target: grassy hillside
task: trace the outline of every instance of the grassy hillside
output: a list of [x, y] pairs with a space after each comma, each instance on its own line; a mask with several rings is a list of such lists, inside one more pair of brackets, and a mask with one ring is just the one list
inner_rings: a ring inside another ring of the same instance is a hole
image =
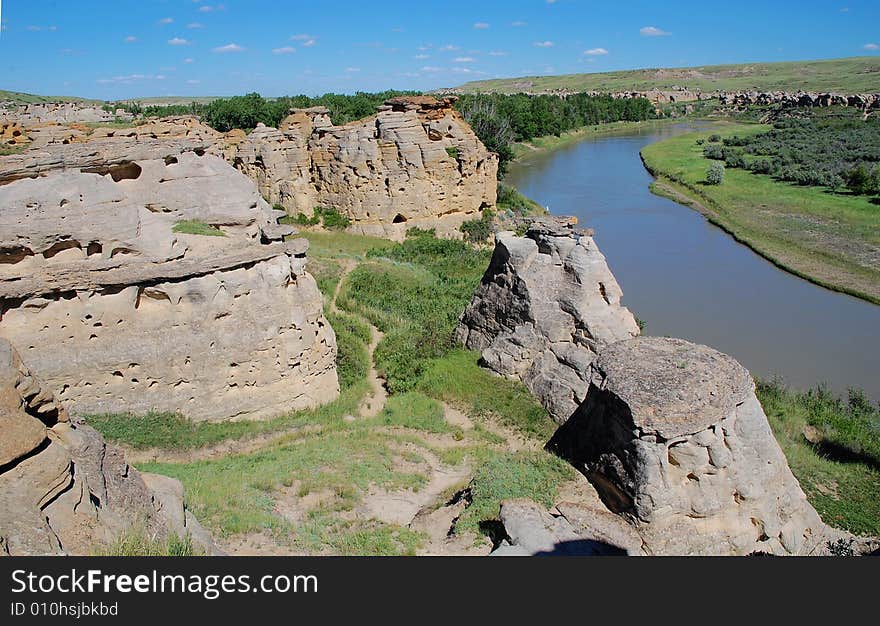
[[768, 126], [735, 124], [713, 131], [683, 135], [648, 146], [641, 153], [646, 166], [658, 179], [653, 191], [700, 211], [739, 240], [784, 269], [827, 287], [880, 303], [880, 271], [872, 254], [880, 243], [880, 214], [870, 197], [831, 192], [825, 188], [798, 186], [744, 170], [728, 168], [722, 184], [713, 186], [706, 183], [708, 167], [714, 162], [706, 158], [699, 142], [716, 133], [722, 137], [751, 135], [767, 130]]
[[50, 103], [63, 102], [77, 102], [102, 103], [98, 100], [91, 100], [77, 97], [61, 96], [42, 96], [12, 91], [0, 90], [0, 102], [7, 101], [12, 101], [19, 104]]
[[460, 88], [469, 93], [496, 92], [500, 93], [531, 92], [564, 89], [578, 91], [646, 91], [654, 88], [665, 89], [681, 87], [704, 91], [775, 90], [794, 91], [801, 90], [855, 93], [880, 91], [880, 56], [816, 61], [709, 66], [669, 69], [649, 69], [603, 73], [524, 77], [470, 82]]

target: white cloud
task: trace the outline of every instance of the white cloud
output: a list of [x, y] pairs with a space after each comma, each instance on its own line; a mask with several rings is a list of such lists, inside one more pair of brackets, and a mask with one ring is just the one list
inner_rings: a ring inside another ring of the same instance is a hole
[[205, 25], [201, 23], [197, 22], [192, 22], [188, 24], [187, 23], [187, 28], [190, 29], [200, 29], [205, 28]]
[[292, 54], [296, 52], [296, 48], [289, 46], [285, 46], [283, 47], [275, 48], [272, 52], [277, 55], [281, 55]]
[[213, 48], [212, 52], [219, 53], [233, 53], [242, 52], [247, 49], [235, 43], [231, 43], [224, 46]]
[[476, 60], [472, 57], [468, 57], [464, 56], [466, 57], [458, 57], [454, 59], [454, 62], [459, 63], [472, 63]]
[[880, 50], [880, 46], [876, 43], [868, 43], [863, 46], [864, 50], [875, 51]]
[[162, 19], [157, 22], [161, 25], [163, 25], [170, 24], [174, 22], [173, 18], [169, 17], [167, 17]]
[[420, 71], [424, 72], [433, 73], [440, 72], [444, 71], [444, 68], [435, 66], [423, 66]]
[[203, 13], [207, 13], [215, 11], [221, 11], [225, 10], [225, 5], [222, 4], [214, 6], [208, 5], [201, 6], [198, 10]]
[[190, 41], [183, 38], [176, 37], [168, 40], [168, 44], [174, 46], [179, 46], [190, 45]]
[[477, 22], [472, 26], [476, 29], [482, 30], [489, 29], [491, 25], [485, 22]]
[[438, 49], [441, 50], [439, 51], [446, 52], [456, 51], [460, 50], [460, 47], [456, 45], [448, 44]]
[[499, 50], [494, 50], [489, 52], [489, 56], [497, 57], [501, 57], [508, 56], [509, 53], [505, 51]]
[[201, 81], [196, 79], [190, 79], [186, 81], [187, 84], [192, 85], [196, 85], [201, 83]]
[[137, 37], [133, 36], [126, 36], [124, 40], [125, 43], [132, 43], [137, 41], [138, 39]]
[[57, 26], [54, 25], [45, 27], [37, 25], [29, 25], [26, 30], [33, 32], [38, 32], [47, 31], [54, 32], [58, 30]]
[[413, 58], [417, 60], [424, 60], [430, 58], [430, 55], [424, 54], [417, 54], [419, 55], [415, 55]]
[[289, 38], [293, 41], [297, 41], [301, 42], [301, 47], [311, 47], [315, 45], [317, 41], [318, 37], [308, 34], [301, 34], [294, 35]]
[[550, 41], [538, 41], [540, 42], [536, 42], [533, 44], [537, 47], [545, 48], [549, 48], [554, 46], [554, 42]]
[[351, 73], [356, 73], [361, 71], [361, 69], [357, 67], [347, 67], [345, 70], [346, 72]]
[[523, 27], [527, 25], [527, 22], [523, 21], [515, 21], [511, 23], [512, 28], [513, 27]]
[[642, 36], [651, 37], [668, 36], [672, 34], [659, 28], [652, 26], [647, 26], [640, 29], [640, 33]]
[[585, 51], [584, 54], [590, 56], [597, 56], [608, 55], [609, 51], [606, 49], [601, 47], [590, 49]]
[[185, 64], [190, 64], [194, 63], [194, 59], [192, 58], [187, 58], [183, 60], [184, 65]]

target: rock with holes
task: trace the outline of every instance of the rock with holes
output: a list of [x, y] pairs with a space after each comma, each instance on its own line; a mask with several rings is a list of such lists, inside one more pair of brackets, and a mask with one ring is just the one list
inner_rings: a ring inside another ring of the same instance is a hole
[[268, 417], [329, 402], [338, 394], [335, 335], [323, 315], [323, 302], [314, 280], [306, 271], [306, 240], [280, 241], [295, 231], [277, 223], [279, 215], [259, 195], [254, 183], [219, 157], [190, 151], [179, 153], [172, 142], [165, 157], [74, 169], [54, 170], [0, 186], [0, 334], [17, 347], [25, 363], [44, 380], [73, 414], [177, 412], [197, 420]]
[[770, 429], [748, 372], [735, 360], [712, 349], [676, 339], [638, 338], [607, 346], [588, 371], [589, 387], [585, 401], [554, 437], [550, 446], [575, 464], [589, 477], [607, 506], [628, 521], [638, 532], [649, 555], [744, 555], [754, 553], [807, 555], [823, 552], [836, 532], [826, 527], [804, 495]]
[[[173, 533], [192, 537], [196, 546], [208, 553], [217, 552], [210, 537], [185, 508], [182, 487], [175, 481], [164, 479], [164, 488], [153, 491], [125, 460], [120, 451], [106, 443], [99, 433], [85, 425], [72, 423], [46, 386], [32, 374], [9, 343], [0, 338], [0, 438], [3, 457], [0, 463], [0, 554], [16, 556], [70, 554], [88, 555], [107, 547], [125, 533], [135, 532], [159, 539]], [[169, 481], [175, 484], [174, 490], [167, 487]]]
[[259, 127], [227, 154], [236, 167], [256, 181], [262, 194], [273, 203], [281, 204], [292, 214], [302, 213], [310, 216], [316, 206], [334, 208], [352, 221], [351, 231], [401, 240], [410, 227], [433, 228], [442, 236], [460, 236], [459, 227], [465, 221], [479, 218], [484, 208], [494, 208], [496, 201], [498, 157], [487, 150], [453, 106], [454, 99], [437, 100], [431, 97], [392, 98], [379, 108], [377, 115], [342, 126], [332, 125], [326, 108], [296, 109], [278, 128]]
[[481, 352], [484, 365], [501, 375], [521, 380], [541, 401], [558, 423], [564, 423], [584, 399], [590, 364], [604, 345], [639, 335], [639, 328], [633, 315], [621, 304], [622, 292], [590, 233], [558, 220], [535, 220], [523, 238], [506, 231], [496, 236], [496, 247], [490, 265], [461, 319], [456, 338], [468, 348]]

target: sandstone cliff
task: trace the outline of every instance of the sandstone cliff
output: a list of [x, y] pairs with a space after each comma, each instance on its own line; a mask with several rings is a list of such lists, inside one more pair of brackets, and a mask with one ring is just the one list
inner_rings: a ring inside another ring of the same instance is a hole
[[435, 228], [440, 235], [459, 236], [458, 227], [465, 221], [479, 217], [482, 209], [496, 206], [498, 156], [488, 152], [470, 128], [452, 106], [453, 100], [424, 97], [390, 99], [375, 116], [343, 126], [332, 126], [326, 108], [295, 110], [277, 129], [260, 126], [228, 153], [235, 166], [257, 182], [260, 191], [271, 203], [283, 205], [289, 213], [311, 215], [316, 206], [335, 208], [352, 221], [351, 230], [364, 234], [400, 239], [410, 227]]
[[52, 392], [30, 372], [7, 341], [0, 339], [0, 496], [0, 556], [74, 554], [87, 555], [103, 548], [131, 529], [151, 537], [164, 537], [171, 533], [191, 537], [198, 548], [207, 553], [216, 552], [210, 537], [184, 507], [182, 486], [178, 482], [164, 477], [142, 475], [129, 466], [119, 451], [106, 443], [98, 433], [87, 426], [71, 422], [66, 412], [54, 398]]
[[622, 292], [590, 233], [548, 218], [534, 221], [524, 238], [501, 232], [496, 239], [496, 248], [488, 269], [470, 304], [463, 314], [457, 333], [458, 341], [473, 350], [481, 352], [483, 364], [499, 374], [521, 380], [541, 401], [557, 423], [564, 423], [584, 400], [589, 366], [604, 345], [639, 335], [639, 328], [633, 315], [621, 304]]
[[[277, 225], [278, 212], [270, 210], [252, 182], [220, 158], [202, 153], [207, 134], [199, 124], [183, 122], [184, 131], [173, 134], [166, 123], [81, 143], [55, 145], [0, 159], [0, 179], [14, 180], [0, 187], [0, 332], [19, 350], [22, 359], [74, 414], [162, 411], [180, 412], [193, 419], [259, 418], [325, 403], [338, 395], [335, 336], [323, 315], [321, 294], [306, 269], [306, 240], [279, 241], [293, 229]], [[215, 237], [175, 232], [175, 224], [189, 221], [215, 227]]]

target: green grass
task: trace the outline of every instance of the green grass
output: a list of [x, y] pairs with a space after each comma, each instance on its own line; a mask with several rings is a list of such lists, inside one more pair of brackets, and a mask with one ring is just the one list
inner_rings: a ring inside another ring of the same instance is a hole
[[[875, 463], [841, 459], [828, 453], [826, 448], [812, 444], [803, 436], [806, 425], [834, 423], [833, 430], [825, 429], [824, 433], [834, 432], [851, 418], [851, 413], [844, 405], [825, 396], [792, 392], [777, 384], [763, 382], [758, 385], [758, 395], [776, 437], [789, 463], [790, 467], [810, 501], [827, 524], [858, 534], [880, 536], [880, 471]], [[851, 444], [863, 441], [864, 423], [853, 427], [855, 434], [836, 434]], [[877, 424], [874, 420], [873, 425], [873, 447], [875, 451], [878, 439]], [[844, 428], [847, 433], [851, 433], [851, 428]]]
[[25, 150], [28, 146], [27, 144], [19, 144], [17, 145], [0, 145], [0, 156], [7, 156], [17, 154], [19, 154]]
[[60, 103], [65, 102], [73, 102], [99, 105], [104, 103], [99, 100], [91, 100], [83, 98], [66, 96], [42, 96], [20, 92], [0, 90], [0, 102], [5, 101], [11, 101], [16, 104]]
[[483, 525], [487, 522], [499, 520], [500, 502], [511, 499], [528, 498], [548, 508], [555, 505], [560, 485], [575, 478], [575, 470], [565, 462], [550, 454], [541, 451], [500, 454], [491, 458], [478, 469], [470, 486], [471, 503], [456, 523], [456, 532], [486, 532]]
[[211, 225], [199, 220], [183, 220], [175, 224], [172, 230], [177, 233], [206, 236], [226, 237], [225, 233], [221, 230]]
[[410, 392], [389, 397], [383, 412], [377, 418], [378, 422], [385, 426], [400, 427], [440, 434], [452, 432], [452, 428], [445, 420], [442, 406], [435, 400], [417, 392]]
[[541, 216], [547, 214], [547, 209], [538, 203], [522, 194], [516, 188], [499, 182], [497, 193], [497, 206], [498, 212], [502, 217], [509, 216], [517, 216], [521, 217], [530, 216]]
[[338, 350], [337, 361], [337, 372], [341, 389], [351, 388], [366, 377], [369, 370], [369, 356], [367, 347], [371, 339], [369, 328], [361, 321], [353, 316], [342, 313], [328, 313], [327, 318], [336, 334]]
[[461, 349], [456, 349], [443, 357], [428, 362], [417, 384], [418, 390], [427, 395], [452, 404], [469, 407], [470, 412], [479, 415], [495, 416], [505, 425], [533, 438], [546, 441], [554, 434], [556, 427], [541, 404], [528, 391], [521, 383], [497, 377], [478, 365], [479, 354]]
[[646, 166], [659, 180], [652, 189], [672, 198], [683, 197], [715, 223], [763, 256], [788, 271], [824, 286], [880, 304], [880, 270], [872, 252], [880, 245], [880, 210], [869, 198], [837, 193], [818, 187], [803, 187], [777, 181], [769, 176], [755, 174], [745, 170], [728, 168], [722, 185], [706, 185], [706, 173], [711, 161], [703, 156], [703, 146], [696, 142], [717, 133], [723, 137], [753, 135], [767, 130], [768, 126], [733, 124], [720, 126], [712, 131], [683, 135], [648, 146], [641, 153]]
[[543, 92], [554, 90], [613, 92], [624, 91], [647, 91], [653, 89], [671, 89], [677, 86], [708, 92], [717, 90], [728, 91], [750, 90], [767, 91], [829, 91], [849, 94], [880, 91], [880, 57], [871, 56], [828, 60], [708, 66], [668, 69], [646, 69], [600, 73], [523, 77], [476, 81], [465, 84], [460, 89], [467, 93], [492, 93]]
[[351, 273], [339, 299], [340, 306], [363, 315], [386, 335], [375, 351], [376, 368], [384, 375], [389, 390], [395, 393], [413, 390], [428, 361], [442, 356], [454, 349], [453, 334], [461, 312], [469, 301], [488, 263], [489, 251], [476, 249], [463, 242], [437, 239], [431, 233], [413, 231], [404, 243], [371, 251], [367, 254], [373, 261], [361, 265]]
[[168, 538], [164, 539], [149, 536], [145, 531], [133, 527], [118, 537], [108, 546], [96, 550], [96, 556], [126, 557], [181, 557], [204, 556], [201, 550], [194, 546], [191, 537], [182, 538], [172, 533]]
[[310, 264], [318, 259], [356, 258], [361, 259], [365, 257], [369, 251], [377, 251], [394, 247], [394, 243], [388, 240], [343, 232], [326, 232], [304, 231], [296, 235], [308, 240], [310, 244], [309, 254]]

